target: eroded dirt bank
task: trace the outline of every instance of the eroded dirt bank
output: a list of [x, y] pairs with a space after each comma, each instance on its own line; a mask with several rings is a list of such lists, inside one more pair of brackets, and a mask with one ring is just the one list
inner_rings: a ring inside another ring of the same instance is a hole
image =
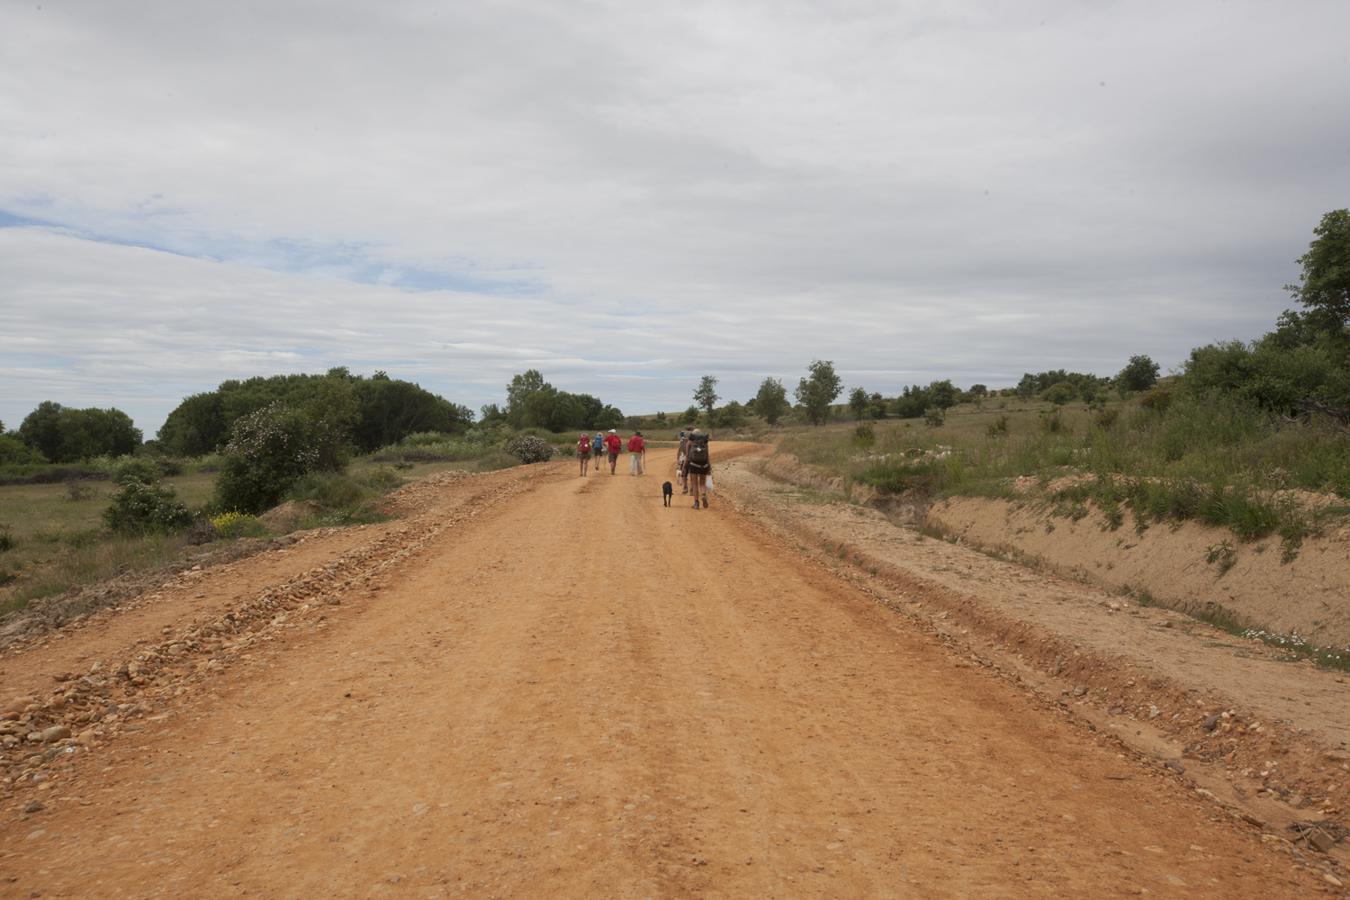
[[1128, 587], [1151, 594], [1157, 602], [1183, 611], [1215, 614], [1226, 610], [1246, 626], [1283, 635], [1297, 635], [1317, 646], [1350, 648], [1350, 523], [1342, 523], [1305, 540], [1292, 559], [1284, 557], [1278, 538], [1241, 543], [1230, 532], [1194, 523], [1153, 525], [1140, 532], [1129, 523], [1113, 529], [1094, 508], [1079, 519], [1053, 515], [1041, 504], [982, 498], [954, 498], [936, 503], [927, 513], [928, 522], [974, 545], [1026, 555], [1069, 575], [1112, 589]]
[[[175, 650], [153, 631], [154, 664], [77, 676], [140, 697], [125, 726], [84, 745], [73, 737], [34, 742], [57, 753], [8, 773], [0, 829], [0, 894], [56, 896], [950, 896], [1141, 895], [1301, 896], [1335, 889], [1335, 872], [1304, 866], [1302, 851], [1274, 843], [1016, 685], [967, 659], [721, 502], [706, 511], [661, 506], [659, 486], [670, 451], [651, 453], [653, 475], [577, 478], [571, 463], [536, 468], [464, 507], [423, 497], [428, 514], [352, 565], [318, 570], [233, 605], [196, 586], [223, 615], [167, 627], [199, 630], [198, 645]], [[5, 674], [30, 679], [64, 665], [57, 640], [4, 656]], [[56, 715], [50, 687], [19, 715]], [[225, 635], [204, 629], [240, 612], [248, 624]]]

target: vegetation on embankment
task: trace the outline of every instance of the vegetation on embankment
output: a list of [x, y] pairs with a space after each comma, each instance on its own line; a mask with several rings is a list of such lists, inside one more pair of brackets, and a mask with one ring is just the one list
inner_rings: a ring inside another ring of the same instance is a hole
[[1117, 528], [1129, 518], [1139, 528], [1156, 522], [1193, 520], [1228, 529], [1242, 541], [1278, 533], [1291, 549], [1328, 518], [1350, 513], [1350, 504], [1300, 502], [1299, 490], [1350, 499], [1350, 434], [1323, 422], [1283, 420], [1230, 398], [1180, 396], [1161, 408], [1145, 395], [1096, 407], [1067, 407], [1003, 400], [949, 410], [941, 425], [873, 422], [863, 426], [785, 431], [779, 445], [801, 460], [855, 484], [868, 485], [880, 494], [938, 498], [945, 496], [1040, 496], [1068, 517], [1092, 502]]

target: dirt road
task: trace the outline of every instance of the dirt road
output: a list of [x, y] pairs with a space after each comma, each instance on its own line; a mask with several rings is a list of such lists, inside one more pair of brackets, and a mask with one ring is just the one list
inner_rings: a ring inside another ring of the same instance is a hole
[[[346, 588], [345, 602], [253, 646], [233, 664], [162, 704], [133, 730], [77, 754], [40, 789], [16, 785], [0, 817], [0, 897], [636, 896], [1304, 896], [1330, 887], [1278, 851], [1001, 680], [965, 666], [865, 596], [794, 555], [727, 509], [662, 508], [659, 487], [671, 453], [654, 451], [648, 477], [576, 476], [571, 463], [548, 467], [498, 501], [442, 530], [397, 566]], [[3, 659], [5, 678], [28, 683], [70, 654], [61, 640]]]

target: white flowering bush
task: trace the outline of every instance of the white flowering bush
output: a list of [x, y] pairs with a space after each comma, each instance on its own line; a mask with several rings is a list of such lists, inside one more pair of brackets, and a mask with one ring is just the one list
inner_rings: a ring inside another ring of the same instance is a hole
[[121, 483], [104, 515], [105, 524], [113, 531], [124, 534], [139, 534], [176, 531], [191, 524], [193, 517], [184, 504], [178, 501], [173, 489], [162, 485], [157, 481], [145, 481], [129, 477]]
[[260, 512], [278, 503], [297, 480], [309, 472], [339, 470], [345, 465], [348, 451], [347, 430], [340, 421], [315, 409], [299, 409], [275, 403], [237, 419], [225, 450], [216, 487], [216, 500], [220, 508], [249, 513]]
[[505, 451], [525, 464], [547, 461], [551, 459], [555, 452], [555, 448], [546, 441], [534, 435], [528, 434], [523, 434], [509, 440], [505, 447]]

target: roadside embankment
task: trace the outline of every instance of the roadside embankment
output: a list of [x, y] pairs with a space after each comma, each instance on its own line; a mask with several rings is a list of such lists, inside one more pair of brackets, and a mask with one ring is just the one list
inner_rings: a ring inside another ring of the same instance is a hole
[[1320, 534], [1305, 538], [1295, 554], [1285, 555], [1278, 539], [1240, 542], [1228, 531], [1193, 522], [1155, 524], [1141, 530], [1128, 523], [1115, 527], [1094, 507], [1084, 507], [1072, 517], [1054, 514], [1051, 504], [1025, 499], [954, 497], [937, 502], [926, 512], [925, 524], [970, 545], [1031, 561], [1067, 576], [1112, 590], [1128, 590], [1153, 602], [1230, 627], [1301, 639], [1316, 647], [1350, 648], [1350, 524], [1344, 521]]

